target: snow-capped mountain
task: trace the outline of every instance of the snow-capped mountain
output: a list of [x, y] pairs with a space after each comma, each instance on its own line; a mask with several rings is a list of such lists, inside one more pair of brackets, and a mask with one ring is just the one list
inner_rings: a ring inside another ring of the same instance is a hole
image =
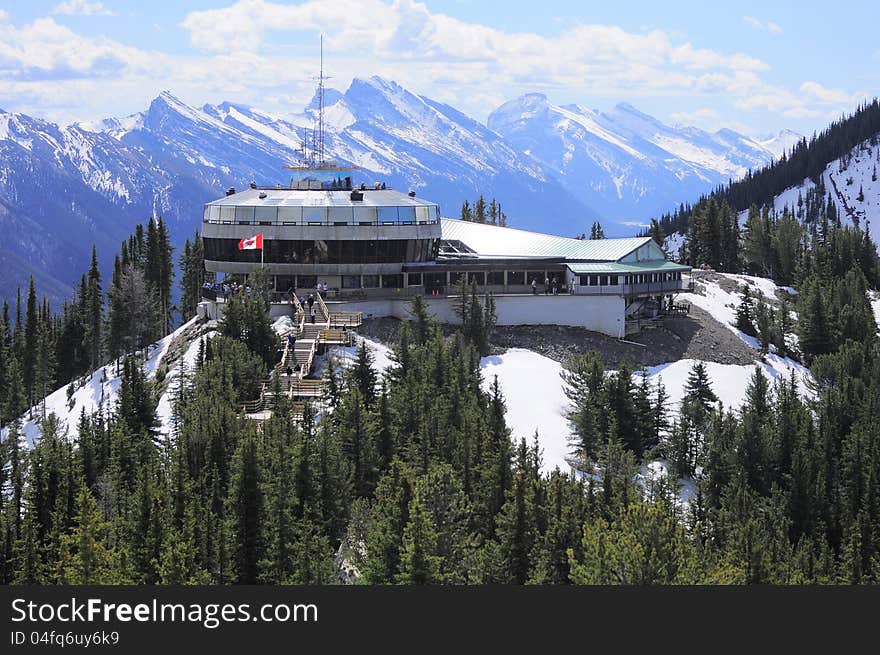
[[[464, 199], [474, 199], [479, 195], [499, 198], [514, 224], [564, 234], [580, 229], [599, 216], [589, 209], [589, 202], [575, 198], [556, 181], [552, 170], [530, 158], [524, 157], [495, 132], [451, 107], [412, 93], [395, 83], [378, 77], [355, 79], [344, 94], [331, 90], [325, 91], [325, 150], [336, 162], [359, 166], [365, 182], [383, 181], [395, 188], [415, 191], [439, 202], [444, 215], [456, 216]], [[280, 147], [287, 151], [287, 164], [294, 159], [306, 129], [313, 127], [314, 100], [305, 112], [282, 117], [271, 115], [253, 108], [227, 103], [203, 108], [204, 112], [220, 121], [227, 127], [260, 140], [267, 150]]]
[[770, 148], [731, 130], [723, 129], [712, 134], [693, 127], [670, 127], [624, 103], [605, 113], [575, 105], [559, 106], [549, 101], [545, 94], [532, 93], [507, 102], [489, 116], [488, 126], [505, 137], [523, 152], [556, 171], [566, 189], [584, 198], [605, 217], [621, 221], [642, 221], [717, 186], [770, 162], [776, 156]]
[[33, 274], [40, 289], [54, 299], [65, 298], [88, 259], [93, 242], [104, 255], [115, 251], [133, 223], [144, 218], [153, 201], [154, 190], [164, 185], [163, 171], [142, 152], [127, 148], [107, 134], [90, 132], [78, 126], [62, 127], [21, 114], [0, 111], [0, 228], [5, 237], [0, 244], [0, 295], [8, 297], [10, 291], [19, 286], [26, 288], [28, 275]]
[[771, 134], [757, 140], [758, 143], [773, 154], [774, 158], [779, 159], [784, 154], [788, 154], [795, 144], [796, 144], [805, 138], [801, 135], [791, 130], [783, 129], [775, 135]]

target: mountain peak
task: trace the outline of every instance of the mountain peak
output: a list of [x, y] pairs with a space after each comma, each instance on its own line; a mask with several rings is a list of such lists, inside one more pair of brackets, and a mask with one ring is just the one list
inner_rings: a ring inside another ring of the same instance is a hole
[[633, 117], [646, 122], [659, 125], [661, 124], [659, 120], [652, 116], [641, 111], [628, 102], [621, 102], [616, 104], [609, 114], [613, 117], [616, 116], [622, 116]]
[[[324, 89], [324, 106], [328, 107], [334, 104], [343, 97], [343, 93], [337, 89], [330, 87]], [[318, 91], [316, 90], [309, 103], [305, 108], [306, 111], [318, 109]]]

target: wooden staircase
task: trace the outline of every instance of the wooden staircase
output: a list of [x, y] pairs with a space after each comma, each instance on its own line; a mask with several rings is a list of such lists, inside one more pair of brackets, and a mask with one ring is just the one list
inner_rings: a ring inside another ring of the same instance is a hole
[[[362, 322], [361, 312], [331, 312], [320, 295], [315, 295], [315, 323], [311, 322], [310, 312], [294, 295], [293, 302], [293, 312], [294, 326], [289, 333], [281, 335], [284, 341], [283, 355], [268, 379], [263, 382], [260, 396], [257, 400], [246, 403], [243, 409], [248, 416], [257, 420], [263, 420], [275, 409], [274, 385], [277, 378], [281, 390], [292, 402], [291, 418], [295, 421], [301, 421], [305, 402], [323, 398], [324, 380], [307, 378], [312, 370], [315, 356], [320, 346], [329, 345], [351, 345], [353, 334], [348, 328], [359, 327]], [[296, 340], [292, 348], [287, 337], [292, 332]], [[287, 375], [288, 366], [292, 371], [292, 375]]]

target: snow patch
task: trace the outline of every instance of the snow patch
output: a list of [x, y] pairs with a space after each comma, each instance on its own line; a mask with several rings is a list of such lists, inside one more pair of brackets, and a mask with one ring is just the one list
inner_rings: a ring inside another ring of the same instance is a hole
[[500, 355], [482, 358], [483, 385], [486, 390], [490, 389], [496, 375], [506, 403], [506, 419], [511, 431], [511, 437], [516, 441], [524, 437], [530, 444], [537, 429], [539, 445], [542, 451], [542, 472], [549, 473], [557, 467], [564, 471], [571, 469], [566, 459], [570, 451], [568, 441], [571, 431], [566, 415], [569, 402], [564, 393], [561, 376], [562, 367], [560, 363], [529, 350], [513, 348]]

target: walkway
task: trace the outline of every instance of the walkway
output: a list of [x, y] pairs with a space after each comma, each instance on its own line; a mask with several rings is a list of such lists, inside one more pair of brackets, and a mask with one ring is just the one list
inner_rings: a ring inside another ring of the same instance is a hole
[[[324, 380], [309, 377], [312, 372], [315, 357], [320, 347], [331, 345], [350, 345], [354, 334], [347, 329], [361, 326], [362, 318], [361, 312], [331, 312], [320, 295], [316, 294], [314, 303], [315, 315], [313, 323], [308, 308], [303, 306], [298, 298], [294, 297], [292, 311], [294, 327], [281, 335], [284, 345], [282, 356], [267, 380], [263, 382], [260, 398], [245, 405], [244, 411], [249, 417], [263, 421], [275, 406], [274, 388], [278, 385], [282, 392], [291, 402], [293, 420], [301, 422], [306, 401], [313, 402], [323, 397]], [[290, 334], [296, 339], [291, 347]], [[289, 367], [291, 374], [286, 373]]]

